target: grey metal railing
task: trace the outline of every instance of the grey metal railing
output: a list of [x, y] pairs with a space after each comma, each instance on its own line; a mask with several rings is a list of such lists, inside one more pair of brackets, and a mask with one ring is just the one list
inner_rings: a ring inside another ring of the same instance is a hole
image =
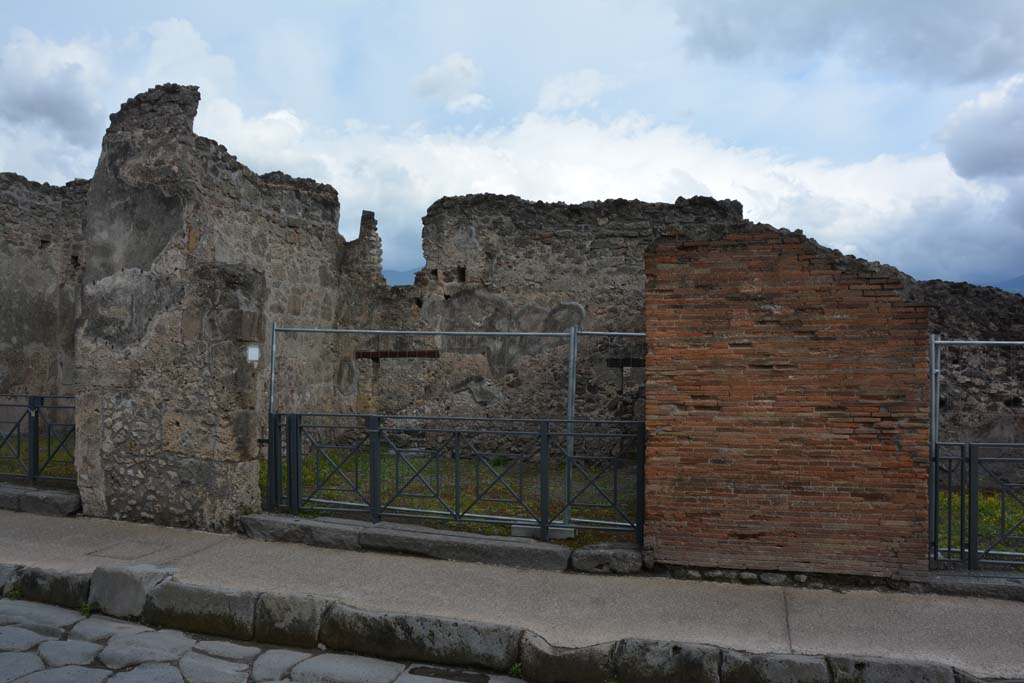
[[24, 395], [0, 394], [0, 478], [26, 479], [31, 483], [50, 481], [74, 481], [75, 414], [74, 398], [63, 396]]
[[271, 510], [286, 510], [292, 514], [315, 512], [321, 514], [363, 512], [374, 522], [389, 517], [487, 524], [535, 526], [544, 540], [555, 527], [627, 532], [642, 540], [644, 423], [638, 421], [386, 416], [365, 414], [270, 414], [265, 507]]

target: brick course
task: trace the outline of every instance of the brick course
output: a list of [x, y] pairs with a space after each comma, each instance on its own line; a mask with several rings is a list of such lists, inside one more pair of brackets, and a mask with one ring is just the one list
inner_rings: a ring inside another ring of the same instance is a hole
[[750, 224], [705, 242], [665, 236], [653, 245], [646, 260], [647, 399], [646, 540], [661, 563], [695, 566], [840, 573], [909, 579], [927, 570], [928, 309], [905, 301], [902, 282], [885, 269], [824, 249], [801, 235]]

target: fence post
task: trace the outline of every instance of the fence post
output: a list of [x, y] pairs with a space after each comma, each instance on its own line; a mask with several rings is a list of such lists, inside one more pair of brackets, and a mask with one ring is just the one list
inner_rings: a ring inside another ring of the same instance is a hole
[[980, 560], [978, 544], [979, 531], [978, 526], [979, 521], [978, 516], [979, 509], [978, 492], [978, 463], [977, 450], [974, 444], [968, 443], [969, 463], [969, 503], [968, 526], [969, 530], [968, 539], [968, 570], [975, 570], [979, 568]]
[[549, 424], [546, 420], [541, 422], [540, 431], [540, 484], [541, 492], [540, 511], [541, 515], [540, 524], [540, 539], [546, 542], [549, 538], [550, 515], [549, 506], [549, 465], [550, 435]]
[[638, 425], [637, 479], [636, 486], [636, 526], [637, 544], [643, 549], [644, 537], [645, 497], [645, 466], [646, 444], [646, 423]]
[[39, 453], [40, 449], [39, 426], [39, 411], [44, 402], [44, 398], [39, 396], [30, 396], [28, 408], [28, 473], [30, 482], [34, 484], [39, 476]]
[[456, 431], [454, 436], [455, 480], [455, 518], [457, 522], [461, 519], [462, 511], [461, 478], [461, 431]]
[[376, 415], [367, 416], [366, 427], [370, 440], [371, 451], [370, 456], [370, 514], [371, 522], [376, 523], [381, 521], [381, 448], [380, 417]]
[[279, 416], [272, 412], [268, 412], [268, 440], [267, 463], [267, 486], [265, 504], [265, 510], [273, 512], [280, 504], [281, 494], [281, 440]]
[[939, 503], [938, 488], [938, 457], [939, 453], [938, 440], [938, 410], [940, 369], [938, 365], [936, 335], [929, 335], [929, 385], [930, 389], [929, 452], [928, 476], [929, 480], [929, 514], [928, 518], [929, 532], [929, 560], [938, 561], [938, 507]]
[[289, 514], [298, 515], [301, 507], [302, 473], [301, 440], [301, 416], [297, 414], [287, 414], [286, 419], [287, 490]]

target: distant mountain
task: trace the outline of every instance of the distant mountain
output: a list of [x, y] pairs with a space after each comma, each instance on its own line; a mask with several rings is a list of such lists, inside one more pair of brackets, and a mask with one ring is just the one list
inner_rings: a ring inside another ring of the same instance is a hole
[[1016, 293], [1024, 294], [1024, 275], [1022, 275], [996, 284], [995, 286], [1004, 290]]
[[382, 272], [389, 286], [406, 285], [413, 285], [415, 276], [419, 269], [405, 270], [392, 270], [384, 269]]

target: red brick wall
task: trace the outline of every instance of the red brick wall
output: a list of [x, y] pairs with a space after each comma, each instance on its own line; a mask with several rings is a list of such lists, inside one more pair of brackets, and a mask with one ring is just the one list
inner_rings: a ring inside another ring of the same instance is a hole
[[646, 540], [660, 562], [690, 566], [836, 573], [909, 578], [927, 569], [927, 473], [928, 421], [927, 308], [906, 304], [900, 293], [900, 282], [865, 264], [823, 249], [800, 235], [753, 226], [712, 241], [694, 242], [674, 237], [658, 240], [647, 256], [646, 324], [648, 345], [647, 370]]

